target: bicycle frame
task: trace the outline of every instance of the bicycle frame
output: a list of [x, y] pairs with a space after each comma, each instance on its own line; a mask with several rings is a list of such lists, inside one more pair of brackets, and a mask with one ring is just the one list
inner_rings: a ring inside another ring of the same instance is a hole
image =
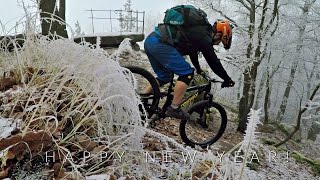
[[[187, 88], [186, 92], [195, 91], [197, 91], [196, 92], [187, 97], [181, 104], [180, 106], [183, 107], [191, 103], [197, 96], [203, 92], [205, 92], [204, 96], [204, 100], [209, 100], [209, 102], [212, 102], [213, 98], [213, 96], [210, 92], [212, 85], [212, 83], [219, 82], [207, 76], [203, 76], [206, 80], [207, 78], [208, 83], [202, 85], [189, 87]], [[158, 112], [159, 118], [164, 118], [166, 117], [165, 113], [167, 109], [171, 104], [173, 99], [173, 89], [174, 83], [173, 78], [172, 76], [167, 92], [161, 92], [161, 98], [167, 97], [167, 98], [163, 106], [158, 109]]]

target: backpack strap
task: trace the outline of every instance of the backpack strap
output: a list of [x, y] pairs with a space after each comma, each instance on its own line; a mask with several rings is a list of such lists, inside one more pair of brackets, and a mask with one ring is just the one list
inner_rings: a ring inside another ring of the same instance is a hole
[[169, 26], [166, 24], [158, 24], [158, 29], [160, 33], [160, 41], [164, 43], [166, 43], [173, 46], [174, 45], [174, 41], [172, 37], [172, 33]]

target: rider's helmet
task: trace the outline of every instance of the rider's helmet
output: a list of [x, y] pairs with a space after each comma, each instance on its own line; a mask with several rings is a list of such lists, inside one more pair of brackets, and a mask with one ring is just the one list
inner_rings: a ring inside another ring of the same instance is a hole
[[228, 20], [216, 20], [213, 26], [213, 34], [220, 33], [222, 34], [221, 39], [221, 40], [223, 44], [225, 49], [230, 49], [232, 42], [232, 27], [229, 22]]

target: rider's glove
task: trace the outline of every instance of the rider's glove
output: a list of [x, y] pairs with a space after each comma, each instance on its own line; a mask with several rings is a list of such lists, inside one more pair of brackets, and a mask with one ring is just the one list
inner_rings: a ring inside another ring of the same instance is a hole
[[230, 80], [226, 80], [221, 84], [221, 88], [228, 87], [232, 87], [236, 84], [235, 83], [233, 80], [229, 79]]

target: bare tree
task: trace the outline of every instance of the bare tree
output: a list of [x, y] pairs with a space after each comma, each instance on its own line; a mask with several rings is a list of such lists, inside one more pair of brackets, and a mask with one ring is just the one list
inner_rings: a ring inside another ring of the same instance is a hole
[[[282, 141], [274, 145], [277, 147], [285, 143], [291, 139], [294, 135], [300, 128], [302, 115], [307, 109], [307, 107], [303, 108], [302, 109], [301, 101], [303, 100], [300, 100], [300, 107], [297, 119], [297, 122], [295, 127], [293, 131]], [[309, 99], [311, 101], [312, 101], [320, 87], [320, 84], [318, 84], [313, 91]]]
[[[243, 77], [244, 79], [243, 84], [242, 95], [240, 99], [239, 106], [239, 124], [237, 130], [243, 132], [245, 131], [247, 122], [247, 115], [254, 104], [256, 87], [255, 84], [257, 80], [257, 74], [258, 68], [261, 63], [265, 58], [266, 52], [267, 54], [266, 48], [264, 49], [261, 47], [267, 47], [268, 44], [266, 40], [268, 34], [272, 37], [277, 28], [279, 9], [279, 0], [274, 0], [272, 8], [268, 7], [271, 3], [267, 0], [265, 0], [258, 4], [253, 0], [235, 0], [244, 6], [246, 10], [249, 17], [249, 25], [247, 29], [247, 32], [249, 36], [249, 43], [247, 47], [246, 55], [247, 59], [253, 59], [253, 63], [244, 70]], [[258, 26], [257, 35], [258, 39], [256, 44], [255, 37], [255, 32], [256, 26]], [[271, 16], [269, 22], [267, 22], [266, 17]], [[271, 29], [272, 25], [275, 28]], [[269, 10], [272, 9], [272, 11]]]
[[[278, 113], [277, 118], [278, 121], [282, 121], [284, 116], [287, 105], [288, 99], [290, 94], [291, 88], [293, 84], [295, 77], [296, 72], [299, 64], [299, 60], [300, 62], [302, 58], [301, 57], [299, 58], [294, 58], [293, 61], [294, 61], [291, 67], [290, 76], [288, 81], [286, 87], [283, 97], [280, 107], [280, 109]], [[303, 11], [302, 16], [303, 18], [306, 17], [309, 12], [312, 5], [315, 1], [316, 0], [310, 0], [312, 1], [306, 0], [303, 8], [302, 9]], [[308, 22], [304, 21], [303, 22], [300, 26], [299, 24], [299, 35], [298, 42], [303, 42], [303, 36], [305, 32], [306, 28]], [[301, 43], [299, 43], [296, 48], [297, 54], [300, 55], [302, 51], [302, 47]]]
[[133, 11], [131, 7], [132, 3], [131, 0], [126, 0], [128, 1], [124, 4], [124, 8], [125, 12], [124, 15], [121, 11], [120, 16], [120, 25], [121, 31], [131, 32], [136, 28], [135, 23], [137, 21], [136, 17], [133, 17]]
[[[263, 104], [264, 109], [264, 113], [265, 115], [264, 120], [264, 124], [268, 124], [269, 122], [269, 111], [271, 103], [270, 97], [272, 88], [272, 79], [275, 74], [279, 69], [281, 63], [282, 63], [281, 61], [273, 67], [267, 66], [266, 71], [266, 87], [264, 99], [264, 106]], [[270, 63], [271, 53], [270, 51], [268, 59], [268, 63]], [[270, 71], [271, 69], [271, 73]]]

